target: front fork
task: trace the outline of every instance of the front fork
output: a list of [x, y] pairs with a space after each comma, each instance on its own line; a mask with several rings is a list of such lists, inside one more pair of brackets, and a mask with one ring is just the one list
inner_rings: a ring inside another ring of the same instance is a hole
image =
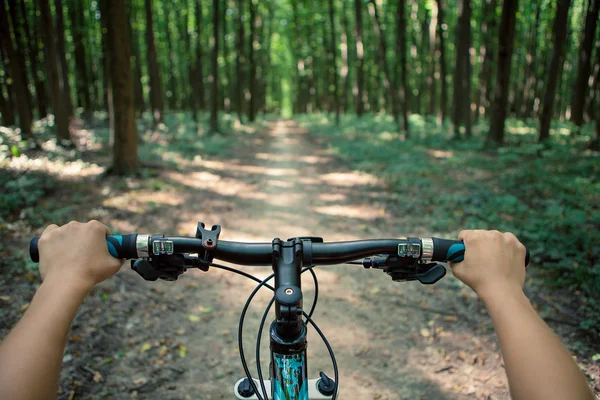
[[306, 327], [302, 323], [302, 329], [298, 338], [294, 340], [287, 340], [283, 338], [278, 334], [276, 324], [278, 323], [274, 321], [270, 328], [271, 372], [271, 379], [273, 384], [272, 393], [273, 400], [309, 400], [308, 394], [307, 363], [306, 348], [307, 344], [306, 337]]

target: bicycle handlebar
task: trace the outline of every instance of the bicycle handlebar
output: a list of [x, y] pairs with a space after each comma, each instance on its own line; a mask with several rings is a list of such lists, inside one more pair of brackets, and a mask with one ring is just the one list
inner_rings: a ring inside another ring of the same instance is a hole
[[[160, 237], [162, 243], [171, 242], [173, 248], [166, 250], [175, 254], [200, 253], [208, 250], [214, 257], [224, 261], [242, 265], [271, 265], [273, 248], [272, 243], [253, 243], [231, 242], [219, 240], [213, 248], [207, 249], [203, 243], [202, 239], [185, 237]], [[376, 239], [341, 242], [324, 243], [312, 242], [313, 263], [317, 265], [326, 265], [339, 264], [365, 257], [380, 254], [398, 254], [399, 245], [408, 242], [403, 239]], [[419, 239], [419, 255], [415, 257], [423, 260], [445, 262], [460, 262], [464, 260], [465, 247], [463, 241], [459, 240], [432, 238]], [[153, 253], [151, 235], [128, 234], [130, 235], [113, 235], [107, 236], [107, 245], [109, 253], [114, 257], [128, 259], [141, 258]], [[30, 256], [33, 262], [39, 262], [38, 237], [34, 237], [30, 243]], [[529, 265], [530, 253], [527, 249], [525, 266]]]

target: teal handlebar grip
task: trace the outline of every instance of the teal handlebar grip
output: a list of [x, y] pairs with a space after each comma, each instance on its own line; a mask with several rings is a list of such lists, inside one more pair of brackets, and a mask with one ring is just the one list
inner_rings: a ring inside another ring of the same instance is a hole
[[[137, 253], [136, 244], [137, 234], [131, 234], [127, 235], [110, 235], [106, 237], [106, 241], [109, 254], [115, 258], [126, 259], [130, 259], [137, 258]], [[39, 262], [39, 254], [38, 245], [39, 237], [34, 237], [30, 242], [29, 250], [31, 259], [34, 262]]]

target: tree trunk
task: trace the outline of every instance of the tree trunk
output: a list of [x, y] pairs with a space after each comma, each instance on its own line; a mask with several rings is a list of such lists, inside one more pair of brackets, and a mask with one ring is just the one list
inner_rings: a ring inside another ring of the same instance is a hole
[[357, 88], [356, 97], [356, 115], [361, 116], [364, 112], [364, 69], [363, 65], [364, 61], [364, 50], [363, 37], [361, 0], [354, 0], [354, 4], [356, 23], [355, 33], [356, 37], [356, 51], [357, 55], [356, 60], [356, 84]]
[[335, 13], [333, 4], [333, 0], [328, 0], [329, 8], [330, 36], [330, 46], [329, 51], [332, 56], [333, 78], [333, 108], [335, 113], [335, 117], [336, 125], [339, 125], [340, 119], [340, 114], [338, 96], [338, 90], [337, 55], [335, 37], [335, 28], [334, 15]]
[[110, 46], [108, 35], [109, 6], [108, 1], [99, 1], [99, 9], [101, 13], [101, 42], [102, 50], [104, 99], [104, 106], [106, 109], [108, 114], [109, 128], [109, 147], [113, 147], [115, 143], [115, 118], [113, 87], [111, 73], [111, 52], [109, 48]]
[[69, 117], [64, 99], [66, 95], [64, 90], [63, 81], [59, 74], [59, 61], [57, 57], [57, 52], [52, 17], [48, 0], [39, 0], [43, 28], [45, 56], [48, 86], [49, 87], [51, 108], [54, 114], [57, 133], [57, 137], [60, 142], [71, 142], [69, 122]]
[[10, 93], [8, 100], [4, 96], [2, 85], [0, 85], [0, 112], [2, 115], [1, 126], [11, 126], [15, 124], [15, 118], [14, 111], [10, 102]]
[[254, 43], [256, 39], [256, 7], [253, 3], [253, 0], [249, 0], [250, 20], [250, 32], [249, 55], [250, 74], [249, 85], [249, 91], [250, 97], [248, 115], [249, 113], [249, 121], [254, 123], [255, 119], [255, 113], [256, 91], [256, 67], [254, 57]]
[[431, 4], [431, 17], [428, 28], [429, 30], [429, 59], [427, 78], [427, 91], [429, 96], [428, 115], [435, 115], [435, 107], [437, 95], [437, 89], [435, 73], [436, 69], [436, 31], [438, 15], [437, 4], [433, 1]]
[[[387, 53], [387, 47], [385, 37], [381, 29], [377, 8], [375, 0], [370, 0], [370, 14], [372, 12], [375, 31], [379, 42], [379, 62], [383, 69], [384, 75], [384, 87], [386, 91], [390, 93], [392, 105], [392, 115], [399, 129], [400, 127], [398, 108], [397, 102], [396, 91], [392, 87], [392, 81], [389, 69], [386, 55]], [[408, 137], [408, 132], [405, 133]]]
[[204, 79], [203, 58], [203, 47], [205, 44], [202, 32], [202, 24], [203, 18], [202, 13], [201, 0], [196, 0], [196, 13], [197, 35], [196, 61], [195, 76], [192, 87], [196, 88], [196, 95], [198, 100], [198, 104], [201, 110], [206, 110]]
[[210, 121], [210, 128], [211, 132], [218, 132], [218, 84], [218, 58], [219, 36], [219, 0], [213, 0], [212, 20], [213, 24], [212, 51], [211, 62], [212, 66], [211, 73], [211, 98]]
[[[400, 95], [399, 104], [402, 110], [403, 128], [407, 139], [409, 135], [408, 106], [408, 100], [409, 89], [407, 79], [407, 68], [406, 23], [406, 4], [405, 0], [399, 0], [397, 4], [396, 37], [396, 59], [399, 59], [399, 63], [400, 75], [400, 85], [397, 80], [394, 85], [396, 87], [391, 91], [395, 93], [398, 86]], [[392, 96], [392, 101], [394, 100]]]
[[440, 111], [438, 117], [438, 124], [442, 126], [447, 115], [447, 99], [448, 95], [447, 82], [447, 70], [444, 31], [444, 0], [436, 0], [438, 11], [437, 38], [438, 36], [438, 56], [440, 64], [440, 80], [441, 84], [440, 97]]
[[591, 69], [591, 57], [593, 49], [596, 27], [600, 9], [600, 0], [589, 0], [585, 25], [582, 34], [582, 38], [579, 56], [579, 60], [577, 76], [573, 90], [573, 96], [571, 108], [571, 120], [576, 126], [581, 127], [583, 119], [584, 106], [586, 102], [586, 96], [589, 89], [588, 85]]
[[163, 102], [162, 87], [159, 72], [153, 30], [153, 24], [151, 0], [145, 0], [146, 24], [146, 29], [145, 33], [146, 39], [149, 74], [150, 88], [150, 102], [155, 124], [163, 121]]
[[237, 26], [238, 30], [236, 48], [237, 46], [236, 65], [236, 75], [237, 77], [236, 82], [237, 112], [240, 123], [243, 123], [244, 101], [244, 69], [243, 67], [245, 62], [244, 49], [244, 23], [243, 18], [244, 0], [238, 0], [237, 6], [238, 10], [238, 17]]
[[137, 134], [135, 120], [135, 111], [132, 68], [131, 63], [130, 37], [128, 37], [128, 23], [125, 2], [113, 2], [109, 0], [100, 0], [109, 4], [105, 5], [107, 24], [107, 38], [110, 55], [110, 67], [111, 85], [113, 90], [115, 139], [113, 149], [113, 163], [110, 171], [119, 175], [130, 174], [136, 171], [140, 164], [137, 151]]
[[494, 60], [494, 46], [495, 42], [493, 38], [496, 33], [494, 28], [496, 23], [496, 10], [497, 0], [486, 0], [483, 6], [483, 10], [481, 30], [482, 36], [482, 43], [480, 49], [482, 56], [481, 67], [479, 79], [479, 94], [476, 99], [475, 115], [478, 117], [487, 115], [491, 102], [491, 94], [493, 90], [491, 83], [491, 78], [493, 70]]
[[170, 110], [174, 110], [178, 108], [177, 76], [176, 72], [176, 68], [173, 60], [175, 55], [172, 42], [169, 23], [170, 17], [170, 8], [173, 4], [169, 2], [164, 2], [164, 8], [165, 22], [164, 31], [166, 36], [167, 48], [167, 60], [169, 71], [167, 75], [168, 94], [167, 99], [168, 107]]
[[471, 136], [470, 127], [471, 114], [470, 109], [470, 54], [469, 54], [470, 40], [471, 0], [459, 0], [458, 9], [458, 19], [456, 31], [456, 65], [454, 81], [454, 119], [454, 138], [460, 138], [460, 126], [464, 123], [467, 137]]
[[[24, 0], [20, 0], [21, 13], [23, 16], [23, 25], [27, 40], [27, 47], [31, 66], [32, 76], [34, 81], [36, 98], [39, 119], [47, 116], [46, 95], [44, 81], [38, 72], [39, 70], [39, 53], [38, 38], [36, 33], [37, 29], [34, 28], [33, 33], [30, 29], [27, 17], [29, 15]], [[36, 10], [34, 5], [33, 15], [36, 21], [37, 19]]]
[[66, 58], [65, 36], [64, 15], [63, 11], [62, 0], [55, 0], [56, 18], [57, 49], [61, 74], [60, 72], [59, 77], [62, 81], [64, 106], [68, 115], [69, 119], [74, 118], [74, 113], [70, 88], [68, 66]]
[[19, 14], [15, 0], [9, 0], [9, 10], [11, 14], [12, 30], [15, 39], [14, 48], [17, 64], [23, 66], [23, 68], [19, 70], [21, 77], [21, 81], [24, 84], [27, 103], [27, 106], [30, 110], [30, 114], [32, 115], [33, 104], [29, 87], [27, 72], [25, 54], [26, 42], [26, 37], [23, 26], [22, 19]]
[[89, 120], [93, 115], [93, 107], [89, 89], [90, 81], [88, 74], [84, 44], [84, 37], [83, 26], [84, 22], [82, 6], [79, 2], [76, 1], [71, 3], [71, 7], [69, 7], [73, 38], [75, 50], [76, 80], [78, 97], [82, 99], [82, 106], [84, 109], [84, 117]]
[[526, 60], [525, 76], [524, 78], [525, 82], [523, 94], [523, 100], [521, 110], [519, 110], [521, 118], [531, 117], [532, 115], [535, 96], [536, 73], [538, 33], [539, 29], [541, 12], [542, 8], [541, 0], [535, 0], [536, 11], [534, 24], [530, 36], [530, 44]]
[[341, 77], [342, 75], [342, 86], [341, 107], [344, 113], [348, 112], [348, 95], [349, 83], [350, 81], [348, 77], [349, 73], [348, 42], [348, 38], [350, 35], [346, 9], [347, 2], [346, 1], [342, 3], [342, 24], [340, 36], [342, 64]]
[[571, 0], [557, 0], [556, 16], [553, 27], [554, 37], [554, 48], [547, 80], [545, 81], [547, 90], [544, 97], [542, 113], [540, 119], [540, 123], [539, 142], [544, 142], [548, 140], [550, 136], [550, 124], [552, 116], [560, 65], [562, 64], [563, 54], [567, 32], [568, 17]]
[[[15, 92], [17, 105], [17, 109], [19, 116], [19, 124], [22, 136], [26, 138], [33, 139], [33, 134], [31, 129], [32, 125], [32, 116], [31, 109], [28, 104], [28, 99], [26, 83], [23, 79], [22, 73], [25, 69], [25, 65], [21, 64], [10, 35], [8, 17], [6, 13], [6, 8], [4, 0], [0, 0], [0, 43], [6, 57], [4, 65], [7, 70], [10, 69], [11, 75], [13, 82], [13, 88]], [[6, 58], [8, 62], [6, 66]], [[8, 116], [10, 121], [10, 113]]]
[[518, 0], [504, 0], [499, 35], [498, 66], [493, 106], [488, 137], [487, 142], [501, 147], [504, 143], [504, 129], [508, 103], [508, 91], [510, 80], [511, 64], [515, 32], [516, 18], [516, 14], [518, 7]]

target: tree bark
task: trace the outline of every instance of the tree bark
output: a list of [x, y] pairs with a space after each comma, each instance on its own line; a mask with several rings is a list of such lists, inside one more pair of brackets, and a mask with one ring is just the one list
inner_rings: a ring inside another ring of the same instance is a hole
[[196, 58], [195, 78], [193, 82], [193, 87], [196, 88], [196, 96], [198, 100], [198, 105], [201, 110], [206, 110], [203, 63], [203, 51], [204, 41], [202, 31], [202, 9], [200, 0], [196, 0], [196, 14], [197, 34], [198, 42], [197, 40]]
[[356, 38], [356, 55], [357, 53], [356, 62], [356, 84], [357, 88], [356, 97], [356, 115], [361, 116], [364, 112], [364, 69], [363, 65], [364, 61], [364, 52], [362, 20], [362, 13], [361, 0], [354, 0], [354, 5], [356, 24], [355, 32]]
[[25, 65], [21, 64], [13, 43], [10, 33], [8, 17], [6, 13], [6, 6], [4, 0], [0, 0], [0, 41], [2, 49], [6, 57], [4, 64], [6, 68], [10, 70], [13, 83], [13, 87], [16, 97], [17, 109], [19, 117], [19, 124], [22, 136], [26, 138], [33, 139], [33, 134], [31, 129], [32, 125], [32, 116], [31, 109], [28, 104], [28, 100], [26, 82], [23, 81], [22, 71], [25, 71]]
[[167, 48], [167, 61], [169, 70], [167, 76], [168, 94], [167, 98], [168, 108], [172, 110], [179, 108], [177, 85], [177, 77], [176, 68], [173, 60], [175, 55], [172, 42], [169, 22], [170, 18], [170, 8], [173, 4], [169, 2], [165, 2], [164, 7], [165, 22], [164, 31], [166, 36]]
[[82, 6], [76, 1], [69, 7], [73, 38], [75, 49], [76, 80], [78, 96], [82, 101], [81, 105], [84, 110], [84, 117], [89, 120], [93, 115], [93, 107], [89, 89], [90, 84], [90, 80], [88, 76], [88, 68], [86, 64], [86, 58], [84, 44], [84, 37], [83, 26], [84, 22]]
[[460, 138], [460, 126], [464, 123], [467, 137], [471, 136], [470, 127], [471, 122], [470, 101], [470, 54], [469, 54], [470, 40], [471, 0], [459, 0], [458, 9], [458, 19], [456, 31], [456, 64], [454, 82], [454, 119], [454, 138]]
[[[0, 85], [0, 111], [2, 115], [2, 126], [11, 126], [15, 124], [15, 116], [13, 107], [11, 103], [10, 92], [8, 92], [8, 99], [4, 97], [2, 85]], [[6, 66], [2, 62], [2, 66], [6, 72], [7, 70]], [[0, 53], [2, 53], [2, 47], [0, 44]], [[0, 61], [2, 61], [3, 57], [0, 57]]]
[[108, 35], [109, 4], [108, 1], [99, 1], [99, 9], [101, 13], [101, 42], [102, 50], [103, 72], [103, 86], [104, 90], [103, 94], [104, 100], [104, 106], [106, 109], [108, 114], [109, 128], [109, 147], [113, 147], [115, 143], [115, 116], [113, 92], [113, 88], [111, 74], [111, 52], [109, 48], [110, 46]]
[[340, 41], [342, 50], [341, 54], [342, 60], [342, 68], [341, 72], [342, 80], [342, 86], [341, 107], [344, 113], [348, 113], [348, 101], [349, 77], [349, 64], [348, 39], [350, 35], [346, 9], [347, 1], [342, 3], [342, 24], [340, 36]]
[[442, 126], [447, 115], [447, 99], [448, 95], [447, 82], [447, 71], [444, 30], [444, 0], [436, 0], [438, 11], [437, 38], [438, 36], [438, 56], [440, 64], [440, 81], [441, 85], [440, 92], [440, 110], [438, 116], [438, 124]]
[[481, 30], [482, 34], [482, 43], [480, 49], [482, 56], [481, 67], [479, 79], [479, 93], [476, 97], [476, 105], [475, 114], [477, 118], [486, 115], [491, 104], [491, 94], [493, 90], [491, 83], [491, 78], [493, 74], [494, 56], [494, 46], [495, 42], [493, 38], [497, 33], [495, 32], [497, 0], [486, 0], [483, 6], [483, 10]]
[[[35, 92], [39, 118], [43, 118], [47, 116], [46, 93], [44, 82], [38, 71], [39, 71], [39, 53], [38, 38], [36, 33], [37, 29], [35, 28], [31, 32], [27, 18], [28, 13], [25, 2], [24, 0], [20, 0], [21, 14], [23, 16], [23, 26], [26, 36], [28, 53], [31, 65], [32, 75], [34, 80]], [[34, 6], [33, 15], [35, 20], [37, 20], [35, 5]]]
[[339, 125], [340, 119], [340, 114], [338, 96], [338, 86], [337, 59], [337, 55], [335, 37], [335, 22], [334, 16], [335, 12], [334, 9], [333, 0], [329, 0], [328, 2], [329, 8], [330, 36], [330, 52], [332, 56], [333, 78], [333, 107], [335, 114], [335, 119], [336, 125]]
[[19, 14], [17, 5], [15, 0], [9, 0], [8, 2], [12, 25], [12, 31], [15, 41], [14, 48], [17, 64], [23, 66], [23, 68], [19, 70], [21, 77], [21, 81], [24, 84], [27, 103], [27, 106], [30, 110], [30, 115], [32, 112], [33, 104], [31, 94], [29, 90], [29, 80], [27, 74], [25, 51], [26, 45], [26, 37], [23, 26], [22, 19]]
[[135, 121], [135, 111], [132, 68], [131, 63], [131, 51], [130, 46], [131, 40], [129, 36], [127, 15], [124, 2], [113, 2], [109, 0], [99, 0], [108, 3], [105, 8], [107, 12], [107, 38], [110, 55], [110, 72], [114, 106], [114, 119], [115, 139], [113, 149], [113, 161], [111, 172], [119, 175], [130, 174], [136, 171], [140, 164], [137, 151], [137, 133]]
[[210, 128], [211, 132], [218, 132], [218, 84], [219, 86], [218, 77], [218, 59], [219, 37], [219, 0], [213, 0], [213, 13], [212, 17], [213, 27], [212, 48], [211, 65], [212, 63], [211, 76], [211, 98], [210, 121]]
[[429, 59], [427, 77], [427, 91], [429, 96], [428, 115], [434, 115], [437, 95], [437, 89], [435, 73], [436, 69], [436, 31], [438, 15], [437, 4], [434, 2], [431, 3], [431, 17], [428, 28], [429, 32]]
[[253, 5], [253, 0], [249, 0], [250, 20], [250, 32], [249, 55], [250, 74], [249, 83], [249, 97], [250, 97], [248, 114], [250, 122], [254, 122], [255, 118], [256, 86], [256, 67], [254, 57], [255, 57], [254, 50], [254, 43], [256, 40], [256, 8], [254, 4]]
[[[394, 84], [394, 94], [399, 86], [399, 105], [402, 109], [403, 127], [407, 139], [409, 135], [408, 106], [408, 94], [410, 93], [407, 80], [407, 66], [406, 25], [406, 4], [405, 0], [398, 0], [397, 6], [396, 35], [396, 59], [399, 59], [399, 63], [400, 75], [400, 82], [396, 81]], [[394, 100], [392, 96], [392, 101]]]
[[571, 121], [580, 128], [583, 123], [583, 114], [586, 101], [586, 96], [589, 89], [588, 85], [591, 69], [591, 58], [593, 49], [596, 27], [600, 9], [600, 0], [589, 0], [585, 25], [582, 34], [582, 38], [579, 56], [579, 60], [577, 76], [573, 90], [573, 95], [571, 109]]
[[516, 14], [518, 7], [518, 0], [504, 0], [499, 35], [498, 66], [494, 99], [490, 124], [490, 129], [487, 142], [497, 146], [502, 146], [504, 143], [504, 131], [508, 102], [508, 91], [510, 80], [511, 65], [515, 32], [516, 18]]
[[[392, 115], [399, 129], [400, 129], [399, 115], [398, 110], [396, 90], [392, 89], [392, 81], [387, 60], [387, 47], [385, 37], [381, 29], [377, 8], [375, 0], [370, 0], [370, 14], [372, 12], [375, 31], [379, 42], [379, 62], [382, 67], [384, 74], [384, 87], [386, 91], [390, 93], [392, 105]], [[406, 132], [407, 136], [408, 132]]]
[[162, 87], [159, 72], [153, 30], [153, 24], [151, 0], [145, 0], [146, 24], [146, 30], [145, 32], [147, 48], [147, 56], [149, 65], [150, 95], [150, 102], [155, 124], [163, 121], [163, 100]]
[[66, 58], [65, 36], [64, 16], [62, 2], [62, 0], [55, 0], [56, 18], [57, 49], [60, 68], [60, 72], [59, 77], [62, 81], [64, 106], [68, 115], [69, 119], [73, 118], [74, 112], [70, 89], [68, 65]]
[[554, 48], [550, 65], [550, 68], [546, 82], [546, 92], [544, 97], [542, 113], [540, 117], [540, 123], [539, 142], [544, 142], [548, 140], [550, 136], [550, 124], [552, 116], [560, 66], [562, 62], [567, 30], [568, 17], [571, 0], [557, 0], [556, 16], [553, 27], [554, 37]]
[[41, 0], [39, 1], [42, 22], [44, 35], [44, 44], [48, 86], [49, 90], [51, 107], [55, 118], [55, 123], [59, 142], [71, 142], [69, 122], [69, 118], [65, 104], [64, 99], [66, 95], [64, 90], [63, 81], [59, 74], [59, 61], [57, 57], [57, 52], [55, 38], [55, 32], [53, 26], [52, 17], [48, 0]]
[[243, 122], [244, 102], [244, 65], [245, 61], [244, 48], [244, 35], [245, 33], [243, 17], [244, 5], [244, 0], [238, 0], [237, 6], [238, 10], [237, 33], [237, 41], [236, 46], [237, 50], [236, 59], [236, 94], [237, 100], [236, 105], [238, 117], [241, 124]]
[[525, 82], [523, 94], [523, 100], [521, 110], [519, 110], [521, 118], [530, 117], [532, 116], [535, 94], [536, 75], [537, 51], [538, 33], [539, 29], [541, 12], [542, 7], [541, 0], [536, 0], [536, 11], [534, 23], [530, 37], [530, 43], [528, 53], [526, 59], [525, 77], [524, 78]]

